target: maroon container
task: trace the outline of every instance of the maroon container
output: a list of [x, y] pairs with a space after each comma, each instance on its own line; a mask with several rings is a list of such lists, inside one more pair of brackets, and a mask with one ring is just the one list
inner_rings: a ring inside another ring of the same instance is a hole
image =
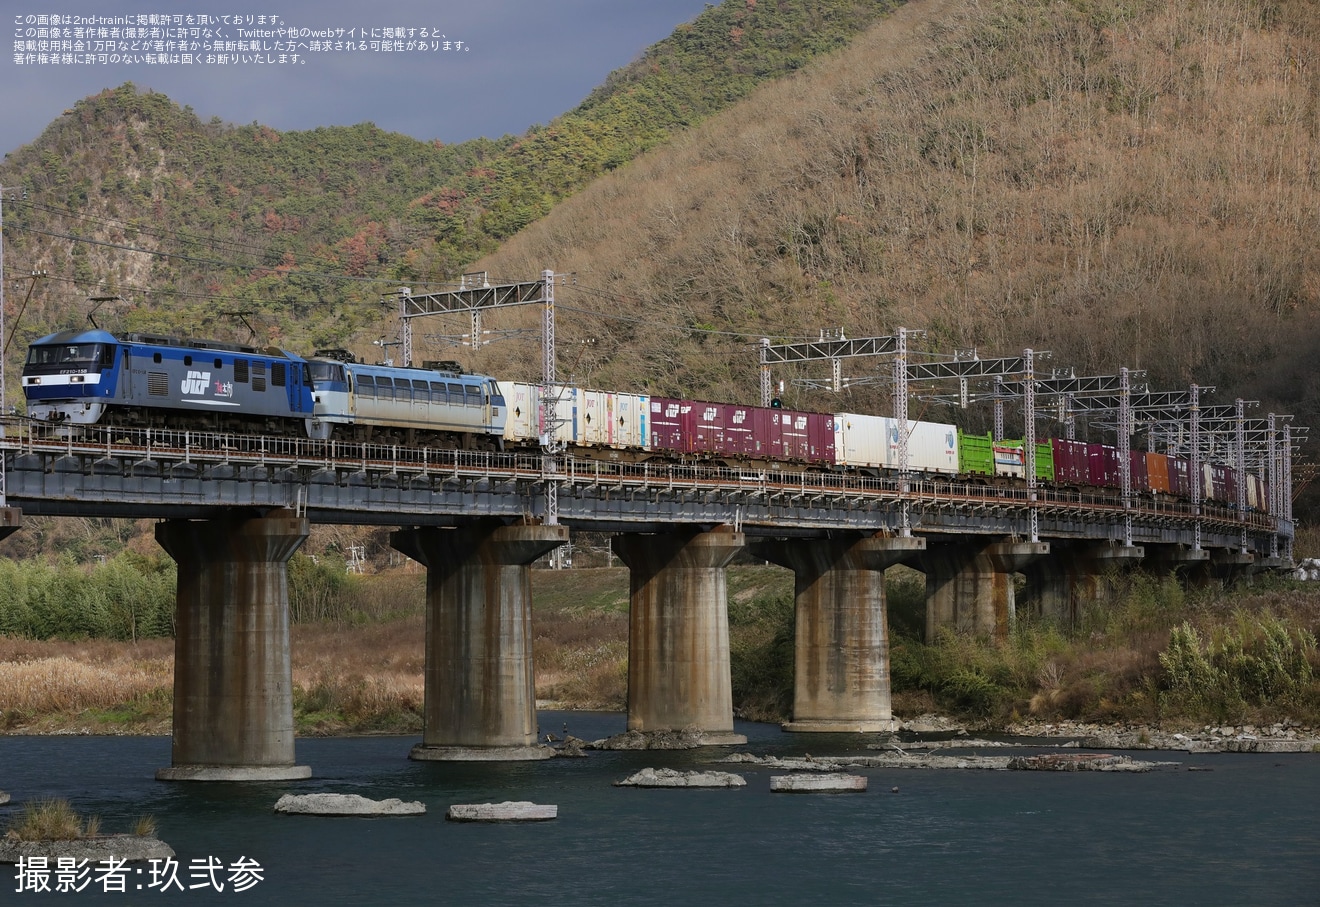
[[1216, 499], [1231, 507], [1237, 506], [1237, 474], [1233, 468], [1225, 465], [1214, 466], [1216, 490], [1221, 496]]
[[685, 410], [690, 410], [691, 402], [668, 398], [651, 397], [650, 425], [651, 449], [659, 451], [688, 452], [683, 420]]
[[1088, 459], [1088, 445], [1084, 442], [1069, 439], [1053, 438], [1051, 441], [1054, 458], [1055, 482], [1060, 484], [1075, 485], [1090, 485], [1090, 471]]
[[1118, 452], [1116, 448], [1107, 445], [1097, 444], [1088, 444], [1089, 484], [1098, 487], [1119, 487], [1120, 483], [1119, 463]]
[[1168, 457], [1168, 476], [1170, 493], [1180, 498], [1187, 499], [1191, 498], [1190, 461], [1175, 457]]
[[768, 459], [832, 464], [834, 460], [833, 415], [731, 404], [652, 397], [651, 402], [651, 445], [653, 450], [734, 459]]
[[688, 436], [689, 451], [699, 454], [727, 454], [724, 432], [725, 415], [728, 405], [724, 404], [690, 401], [690, 409], [684, 415], [684, 429]]
[[1130, 490], [1135, 493], [1149, 493], [1151, 489], [1147, 461], [1147, 455], [1145, 451], [1135, 450], [1129, 450], [1130, 466]]
[[836, 462], [835, 442], [834, 419], [833, 414], [807, 413], [808, 455], [807, 462], [831, 464]]

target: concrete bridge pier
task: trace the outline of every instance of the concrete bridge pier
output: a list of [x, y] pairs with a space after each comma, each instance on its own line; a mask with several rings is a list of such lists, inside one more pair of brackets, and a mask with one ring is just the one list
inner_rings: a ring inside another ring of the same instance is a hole
[[1172, 573], [1184, 583], [1191, 586], [1203, 586], [1211, 581], [1210, 550], [1203, 548], [1193, 548], [1187, 545], [1159, 543], [1143, 545], [1146, 555], [1142, 566], [1158, 575], [1166, 575]]
[[4, 506], [6, 507], [0, 507], [0, 540], [7, 538], [21, 528], [21, 517], [22, 513], [20, 508]]
[[1005, 638], [1016, 615], [1014, 573], [1022, 571], [1032, 561], [1050, 553], [1050, 543], [1033, 542], [989, 541], [983, 539], [930, 544], [917, 563], [926, 575], [926, 602], [927, 606], [926, 639], [933, 642], [940, 627], [967, 633]]
[[744, 534], [722, 528], [711, 531], [690, 530], [657, 535], [629, 534], [613, 537], [612, 549], [630, 569], [628, 729], [642, 731], [695, 729], [707, 745], [744, 744], [747, 738], [733, 732], [733, 722], [725, 566], [745, 544]]
[[495, 521], [484, 521], [461, 529], [425, 528], [392, 532], [391, 545], [427, 567], [427, 598], [424, 726], [422, 743], [411, 749], [410, 759], [446, 761], [524, 761], [551, 757], [554, 751], [537, 743], [532, 643], [530, 564], [569, 539], [567, 526], [505, 525]]
[[771, 540], [753, 544], [756, 555], [795, 571], [795, 661], [793, 718], [783, 729], [796, 732], [892, 732], [897, 726], [892, 714], [884, 570], [925, 550], [924, 539], [849, 535], [822, 540]]
[[1256, 571], [1256, 558], [1254, 554], [1235, 549], [1223, 548], [1216, 548], [1210, 550], [1210, 583], [1218, 582], [1225, 587], [1244, 580], [1248, 581]]
[[295, 764], [287, 576], [287, 561], [308, 535], [308, 522], [287, 510], [274, 510], [264, 516], [238, 516], [206, 521], [171, 520], [156, 525], [157, 541], [178, 564], [172, 766], [158, 770], [157, 779], [205, 781], [277, 781], [309, 778], [311, 768]]
[[1081, 542], [1051, 543], [1051, 555], [1034, 560], [1025, 569], [1027, 580], [1026, 597], [1038, 614], [1063, 626], [1076, 626], [1086, 603], [1107, 599], [1113, 590], [1106, 576], [1121, 567], [1139, 564], [1144, 556], [1143, 546], [1125, 546], [1115, 542]]

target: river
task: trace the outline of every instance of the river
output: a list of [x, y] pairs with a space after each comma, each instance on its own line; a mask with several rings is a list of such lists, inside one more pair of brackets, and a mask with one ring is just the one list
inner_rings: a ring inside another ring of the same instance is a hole
[[[227, 870], [243, 857], [260, 864], [260, 879], [243, 891], [152, 889], [147, 872], [128, 878], [127, 893], [104, 892], [94, 880], [80, 893], [19, 892], [14, 867], [0, 867], [0, 903], [331, 905], [776, 905], [977, 904], [1320, 905], [1320, 755], [1133, 753], [1136, 758], [1178, 761], [1179, 765], [1145, 774], [868, 770], [869, 791], [851, 794], [770, 794], [768, 769], [737, 765], [749, 786], [730, 790], [638, 790], [611, 784], [645, 766], [688, 768], [711, 758], [711, 751], [592, 753], [589, 758], [506, 764], [414, 763], [405, 758], [416, 737], [299, 739], [298, 758], [315, 772], [312, 781], [268, 784], [195, 784], [155, 782], [154, 771], [170, 761], [168, 737], [0, 737], [0, 785], [15, 801], [0, 810], [2, 823], [28, 798], [64, 796], [81, 812], [99, 814], [104, 832], [127, 830], [136, 816], [149, 813], [178, 855], [180, 886], [208, 884], [189, 873], [213, 856]], [[363, 819], [279, 816], [271, 810], [281, 793], [327, 791], [424, 801], [429, 812], [423, 817]], [[775, 726], [738, 722], [749, 743], [736, 749], [755, 753], [833, 755], [861, 751], [854, 737], [785, 734]], [[519, 825], [472, 825], [444, 821], [449, 804], [507, 800], [558, 804], [557, 821]], [[594, 740], [624, 730], [623, 714], [542, 712], [541, 728]]]

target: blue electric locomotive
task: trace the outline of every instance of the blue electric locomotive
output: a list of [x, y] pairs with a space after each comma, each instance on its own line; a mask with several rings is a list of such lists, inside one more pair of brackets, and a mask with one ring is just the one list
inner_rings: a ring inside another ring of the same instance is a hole
[[103, 330], [68, 330], [45, 336], [32, 344], [21, 376], [29, 417], [68, 426], [108, 424], [132, 427], [158, 427], [287, 434], [295, 428], [312, 435], [314, 411], [312, 386], [306, 360], [275, 348], [260, 349], [231, 343], [187, 341], [172, 337], [130, 333], [121, 339]]
[[457, 363], [428, 363], [422, 368], [372, 365], [356, 362], [345, 351], [321, 351], [308, 362], [315, 390], [316, 437], [470, 449], [502, 449], [507, 409], [496, 380], [486, 375], [463, 373]]

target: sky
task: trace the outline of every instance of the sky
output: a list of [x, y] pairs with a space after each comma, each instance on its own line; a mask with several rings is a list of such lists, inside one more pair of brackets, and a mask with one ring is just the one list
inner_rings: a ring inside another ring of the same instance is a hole
[[[0, 65], [0, 150], [7, 153], [35, 140], [47, 126], [80, 99], [127, 82], [165, 94], [206, 121], [214, 117], [234, 124], [260, 123], [284, 131], [372, 121], [382, 129], [449, 143], [521, 132], [573, 108], [609, 75], [706, 8], [705, 0], [380, 0], [364, 3], [345, 0], [229, 0], [215, 4], [171, 0], [133, 5], [131, 0], [0, 0], [0, 16], [10, 33]], [[329, 41], [347, 41], [350, 34], [369, 49], [325, 49]], [[378, 49], [389, 28], [402, 46], [389, 52]], [[169, 62], [171, 50], [180, 61], [191, 52], [196, 63]], [[298, 36], [277, 33], [280, 27], [299, 30]], [[181, 40], [192, 46], [172, 47], [165, 42]], [[85, 16], [113, 20], [88, 24]], [[229, 63], [208, 62], [208, 57], [232, 59]]]

